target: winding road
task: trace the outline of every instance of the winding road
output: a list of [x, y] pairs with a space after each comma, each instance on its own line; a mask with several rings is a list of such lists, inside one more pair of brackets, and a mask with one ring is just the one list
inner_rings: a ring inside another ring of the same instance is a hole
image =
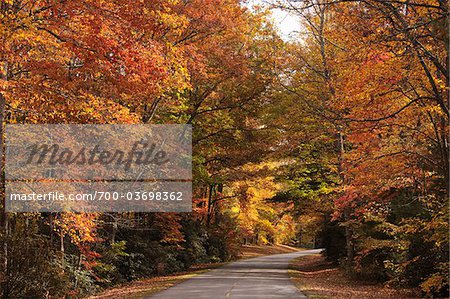
[[291, 260], [300, 256], [317, 253], [322, 250], [318, 249], [316, 250], [307, 250], [290, 253], [265, 256], [243, 260], [231, 263], [203, 274], [194, 277], [188, 280], [147, 298], [150, 299], [199, 299], [208, 298], [217, 299], [221, 298], [238, 299], [261, 299], [284, 298], [308, 298], [299, 292], [288, 276], [288, 265]]

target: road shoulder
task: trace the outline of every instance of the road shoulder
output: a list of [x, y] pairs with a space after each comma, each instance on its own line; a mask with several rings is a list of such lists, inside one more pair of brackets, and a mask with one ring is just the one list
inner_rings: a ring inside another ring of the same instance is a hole
[[381, 284], [370, 284], [353, 279], [342, 270], [331, 263], [326, 261], [322, 255], [316, 254], [296, 258], [290, 264], [288, 273], [297, 288], [309, 298], [320, 299], [328, 298], [339, 299], [347, 299], [351, 298], [366, 299], [374, 299], [393, 298], [398, 299], [415, 298], [419, 298], [414, 290], [399, 290], [386, 287]]

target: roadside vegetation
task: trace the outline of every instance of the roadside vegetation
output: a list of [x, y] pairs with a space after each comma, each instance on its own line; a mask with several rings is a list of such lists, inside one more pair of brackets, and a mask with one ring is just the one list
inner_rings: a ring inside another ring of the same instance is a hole
[[374, 282], [369, 282], [351, 274], [338, 266], [334, 262], [327, 261], [325, 257], [319, 254], [304, 256], [296, 259], [290, 264], [289, 271], [289, 275], [300, 291], [312, 299], [325, 299], [329, 298], [344, 299], [350, 298], [357, 299], [362, 298], [385, 299], [389, 298], [402, 299], [420, 298], [420, 294], [418, 289], [402, 289], [394, 288]]

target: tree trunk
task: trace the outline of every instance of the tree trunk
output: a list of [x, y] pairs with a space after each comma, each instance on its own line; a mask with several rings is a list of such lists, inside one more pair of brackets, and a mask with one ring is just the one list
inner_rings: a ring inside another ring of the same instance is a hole
[[64, 235], [62, 231], [60, 231], [60, 248], [61, 258], [61, 262], [63, 269], [65, 266], [65, 254], [64, 239]]
[[[1, 188], [2, 208], [1, 206], [2, 211], [0, 216], [1, 226], [4, 232], [3, 257], [3, 270], [6, 276], [8, 275], [9, 261], [8, 257], [9, 251], [8, 247], [9, 225], [8, 214], [6, 211], [6, 205], [5, 182], [5, 174], [4, 141], [4, 136], [5, 132], [4, 130], [5, 108], [5, 99], [2, 93], [0, 93], [0, 158], [1, 170], [0, 177], [1, 183], [0, 190]], [[4, 294], [8, 295], [8, 280], [6, 277], [4, 288]]]
[[214, 189], [214, 184], [211, 184], [209, 187], [209, 191], [207, 207], [207, 217], [206, 221], [208, 228], [211, 222], [212, 204], [212, 200]]
[[[349, 262], [353, 260], [354, 255], [353, 240], [351, 228], [349, 227], [348, 222], [350, 219], [350, 212], [349, 207], [346, 207], [344, 211], [344, 220], [346, 224], [345, 228], [346, 250], [346, 255]], [[345, 181], [344, 166], [343, 167], [345, 149], [344, 146], [344, 140], [342, 131], [342, 127], [338, 127], [338, 147], [339, 152], [338, 159], [338, 169], [341, 180], [342, 187], [347, 183]]]

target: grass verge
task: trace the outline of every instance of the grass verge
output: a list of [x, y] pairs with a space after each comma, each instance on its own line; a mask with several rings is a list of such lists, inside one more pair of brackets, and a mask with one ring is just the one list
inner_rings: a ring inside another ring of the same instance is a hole
[[301, 248], [297, 248], [285, 245], [273, 245], [269, 246], [251, 245], [243, 245], [241, 253], [239, 257], [240, 259], [251, 258], [266, 255], [278, 254], [294, 252], [297, 251], [302, 250]]

